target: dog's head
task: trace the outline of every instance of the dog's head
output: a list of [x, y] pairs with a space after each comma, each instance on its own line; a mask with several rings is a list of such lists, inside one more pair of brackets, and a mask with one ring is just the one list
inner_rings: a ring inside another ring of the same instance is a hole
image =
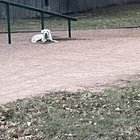
[[50, 30], [46, 29], [44, 29], [40, 31], [42, 32], [40, 33], [43, 33], [46, 39], [47, 39], [50, 33]]

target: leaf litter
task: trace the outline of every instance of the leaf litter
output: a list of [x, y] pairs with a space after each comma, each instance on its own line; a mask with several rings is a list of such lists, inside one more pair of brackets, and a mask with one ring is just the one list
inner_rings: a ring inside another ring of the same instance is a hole
[[29, 99], [18, 100], [14, 102], [2, 105], [0, 105], [0, 140], [26, 140], [30, 139], [37, 140], [67, 140], [71, 139], [76, 140], [89, 140], [93, 139], [100, 140], [112, 140], [110, 139], [119, 140], [138, 140], [140, 137], [140, 86], [139, 81], [138, 83], [134, 83], [124, 87], [113, 89], [109, 89], [101, 93], [96, 93], [87, 91], [72, 93], [64, 91], [47, 94]]

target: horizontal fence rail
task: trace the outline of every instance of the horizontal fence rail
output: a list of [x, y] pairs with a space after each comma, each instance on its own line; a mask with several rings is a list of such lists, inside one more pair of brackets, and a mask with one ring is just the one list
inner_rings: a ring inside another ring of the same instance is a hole
[[41, 29], [44, 29], [44, 14], [45, 14], [58, 17], [63, 18], [68, 20], [68, 27], [69, 37], [71, 37], [71, 20], [74, 21], [78, 20], [77, 19], [69, 16], [57, 13], [51, 12], [49, 12], [45, 10], [37, 8], [30, 6], [25, 5], [17, 3], [4, 0], [0, 0], [0, 3], [7, 5], [6, 6], [7, 22], [8, 34], [8, 43], [11, 44], [11, 36], [10, 21], [10, 6], [13, 6], [26, 9], [33, 11], [39, 12], [41, 15]]

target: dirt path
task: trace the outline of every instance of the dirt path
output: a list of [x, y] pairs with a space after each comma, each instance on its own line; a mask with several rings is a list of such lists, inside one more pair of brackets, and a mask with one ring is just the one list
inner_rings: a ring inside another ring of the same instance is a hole
[[14, 40], [12, 45], [8, 45], [5, 39], [6, 35], [0, 35], [0, 103], [4, 103], [10, 101], [20, 98], [29, 97], [29, 96], [44, 93], [51, 90], [69, 90], [69, 91], [98, 89], [109, 84], [122, 80], [127, 79], [132, 76], [140, 74], [140, 29], [128, 29], [126, 30], [116, 30], [74, 31], [72, 40], [64, 40], [67, 36], [66, 32], [54, 32], [53, 34], [58, 38], [63, 38], [58, 43], [46, 44], [31, 44], [30, 39], [33, 34], [13, 34], [13, 40]]

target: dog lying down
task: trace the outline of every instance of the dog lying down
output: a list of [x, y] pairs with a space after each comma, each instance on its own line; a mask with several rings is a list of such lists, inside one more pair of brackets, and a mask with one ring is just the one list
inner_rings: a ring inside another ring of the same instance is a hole
[[40, 31], [42, 32], [39, 34], [34, 35], [31, 40], [32, 43], [39, 43], [52, 42], [56, 43], [57, 41], [52, 39], [51, 31], [48, 29], [44, 29]]

